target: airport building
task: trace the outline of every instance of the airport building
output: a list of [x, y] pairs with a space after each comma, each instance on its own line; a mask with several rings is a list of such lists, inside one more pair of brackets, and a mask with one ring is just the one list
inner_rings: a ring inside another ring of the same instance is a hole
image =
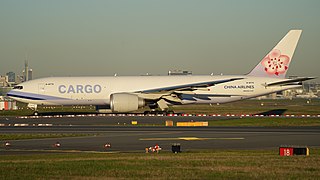
[[180, 70], [169, 70], [168, 73], [169, 77], [171, 75], [192, 75], [192, 71]]
[[7, 73], [6, 74], [7, 78], [7, 82], [10, 84], [14, 84], [16, 80], [16, 74], [13, 72], [9, 72]]
[[8, 87], [9, 85], [9, 83], [7, 81], [7, 77], [5, 76], [0, 76], [0, 87]]

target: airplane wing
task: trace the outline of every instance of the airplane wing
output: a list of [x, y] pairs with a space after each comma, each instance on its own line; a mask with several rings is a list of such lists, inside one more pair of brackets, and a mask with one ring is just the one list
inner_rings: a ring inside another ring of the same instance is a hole
[[[165, 109], [167, 106], [165, 102], [177, 103], [181, 103], [182, 99], [191, 99], [195, 100], [194, 98], [200, 99], [209, 98], [209, 96], [207, 97], [202, 96], [192, 97], [190, 95], [194, 95], [194, 90], [206, 90], [207, 92], [207, 87], [213, 86], [219, 84], [230, 82], [243, 79], [245, 78], [230, 78], [228, 79], [220, 80], [203, 82], [186, 84], [182, 85], [172, 86], [152, 89], [139, 91], [135, 92], [140, 98], [147, 99], [155, 101], [157, 101], [157, 103], [161, 109]], [[215, 96], [212, 94], [210, 94], [210, 97]], [[189, 94], [189, 96], [184, 96], [182, 95], [187, 95]], [[222, 95], [218, 95], [216, 96], [220, 96]]]
[[304, 81], [308, 80], [315, 79], [315, 77], [298, 77], [300, 78], [291, 79], [287, 80], [289, 79], [284, 79], [286, 80], [271, 83], [264, 85], [267, 87], [271, 86], [284, 85], [291, 85], [293, 83], [302, 83]]
[[135, 93], [163, 93], [177, 91], [191, 91], [195, 90], [212, 86], [219, 84], [226, 83], [226, 82], [230, 82], [243, 79], [245, 78], [231, 78], [229, 79], [220, 80], [204, 82], [187, 84], [182, 85], [172, 86], [160, 88], [145, 90], [137, 92]]
[[197, 101], [197, 99], [202, 100], [212, 100], [209, 98], [220, 97], [227, 97], [238, 96], [240, 95], [232, 94], [233, 95], [227, 94], [196, 94], [192, 95], [188, 94], [181, 94], [181, 97], [185, 100], [193, 101]]

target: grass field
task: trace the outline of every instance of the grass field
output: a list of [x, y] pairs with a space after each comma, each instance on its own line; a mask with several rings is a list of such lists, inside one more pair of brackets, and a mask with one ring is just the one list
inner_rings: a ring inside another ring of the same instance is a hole
[[255, 150], [257, 151], [245, 150], [219, 151], [220, 150], [201, 152], [183, 152], [179, 154], [173, 154], [168, 152], [157, 154], [131, 153], [111, 154], [92, 154], [88, 153], [70, 154], [20, 155], [22, 156], [1, 156], [0, 165], [1, 169], [0, 174], [0, 179], [94, 179], [98, 178], [107, 179], [202, 179], [299, 179], [320, 179], [320, 149], [311, 149], [311, 156], [279, 157], [277, 149], [273, 150]]

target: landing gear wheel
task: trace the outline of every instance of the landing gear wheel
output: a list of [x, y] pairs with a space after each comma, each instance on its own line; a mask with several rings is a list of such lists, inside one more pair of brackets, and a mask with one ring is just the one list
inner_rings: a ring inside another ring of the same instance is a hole
[[38, 116], [38, 111], [36, 111], [32, 114], [35, 116]]
[[144, 111], [144, 115], [147, 115], [151, 113], [150, 111]]

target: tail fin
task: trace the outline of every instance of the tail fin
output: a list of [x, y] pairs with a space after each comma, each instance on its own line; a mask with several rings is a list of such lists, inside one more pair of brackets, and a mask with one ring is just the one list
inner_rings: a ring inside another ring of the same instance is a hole
[[282, 40], [265, 56], [262, 60], [248, 75], [255, 76], [268, 77], [281, 78], [285, 78], [286, 73], [288, 69], [294, 53], [296, 47], [299, 39], [302, 32], [302, 30], [290, 30]]

